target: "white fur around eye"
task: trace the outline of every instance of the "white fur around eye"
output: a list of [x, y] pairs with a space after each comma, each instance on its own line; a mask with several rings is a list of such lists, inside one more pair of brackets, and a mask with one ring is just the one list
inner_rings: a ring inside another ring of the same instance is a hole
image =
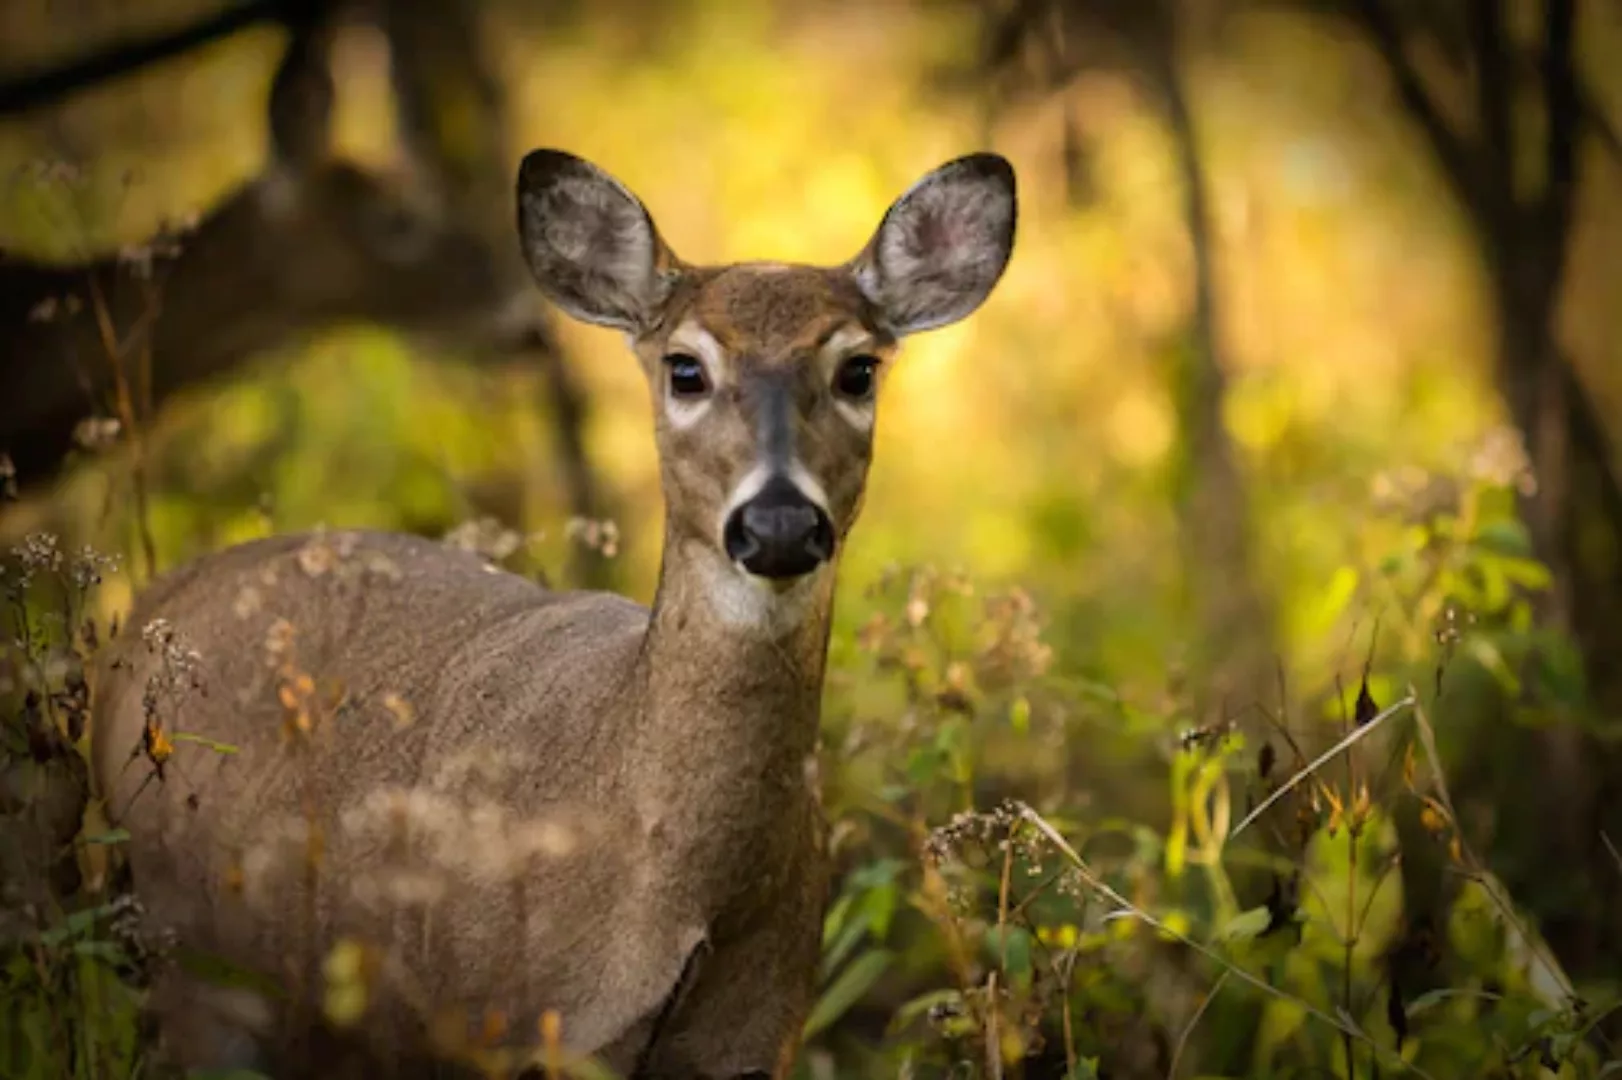
[[724, 365], [721, 346], [713, 336], [696, 323], [687, 321], [670, 335], [665, 351], [667, 355], [677, 353], [694, 356], [703, 368], [711, 393], [692, 399], [681, 399], [672, 392], [669, 373], [661, 363], [659, 392], [668, 423], [677, 430], [689, 428], [709, 412], [715, 394], [720, 388]]
[[834, 404], [836, 412], [853, 427], [865, 433], [872, 431], [875, 421], [875, 399], [870, 399], [864, 402], [853, 402], [835, 397]]
[[[824, 347], [822, 357], [824, 374], [830, 385], [837, 376], [841, 365], [853, 356], [874, 353], [874, 343], [869, 333], [862, 328], [853, 326], [842, 330], [832, 336]], [[876, 393], [863, 402], [852, 401], [835, 393], [832, 398], [836, 412], [849, 424], [865, 434], [874, 428], [876, 405]]]

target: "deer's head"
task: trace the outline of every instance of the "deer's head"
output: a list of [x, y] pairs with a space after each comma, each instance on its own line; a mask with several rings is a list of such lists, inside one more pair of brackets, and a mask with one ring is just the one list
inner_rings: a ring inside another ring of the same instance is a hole
[[[761, 595], [788, 590], [830, 565], [859, 511], [873, 444], [877, 395], [900, 338], [962, 320], [987, 298], [1010, 257], [1016, 218], [1015, 178], [1002, 157], [978, 153], [949, 162], [922, 178], [889, 208], [868, 245], [853, 259], [833, 267], [754, 263], [702, 268], [684, 263], [668, 248], [641, 202], [621, 184], [588, 162], [559, 151], [538, 149], [524, 159], [518, 181], [519, 228], [524, 252], [544, 294], [576, 319], [625, 331], [644, 369], [652, 393], [670, 542], [700, 551], [727, 589]], [[733, 610], [760, 610], [760, 604], [734, 605]]]

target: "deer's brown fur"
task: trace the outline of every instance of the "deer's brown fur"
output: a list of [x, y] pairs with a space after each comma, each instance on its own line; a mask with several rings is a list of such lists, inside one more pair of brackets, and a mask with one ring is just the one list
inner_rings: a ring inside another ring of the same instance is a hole
[[[857, 515], [872, 444], [871, 400], [835, 399], [841, 365], [872, 355], [882, 363], [899, 337], [968, 315], [1002, 274], [1014, 233], [1013, 178], [1002, 159], [980, 154], [937, 169], [896, 204], [866, 252], [844, 267], [687, 267], [667, 249], [635, 198], [603, 173], [571, 156], [539, 150], [526, 160], [518, 188], [523, 245], [543, 291], [576, 317], [626, 330], [651, 382], [667, 512], [661, 579], [651, 611], [616, 595], [550, 592], [429, 540], [371, 533], [327, 533], [256, 541], [192, 563], [147, 590], [99, 679], [94, 766], [113, 815], [129, 829], [133, 877], [151, 918], [188, 945], [279, 979], [293, 992], [290, 1008], [244, 992], [213, 998], [174, 972], [156, 994], [175, 1055], [197, 1064], [244, 1060], [257, 1039], [293, 1062], [320, 1004], [320, 963], [344, 937], [371, 943], [378, 959], [360, 1029], [379, 1060], [429, 1043], [444, 1052], [499, 1012], [495, 1041], [533, 1044], [542, 1013], [557, 1011], [565, 1044], [627, 1075], [702, 1077], [785, 1074], [813, 990], [827, 873], [812, 769], [837, 554], [819, 549], [814, 565], [760, 577], [722, 535], [774, 477], [827, 519], [840, 547]], [[153, 727], [232, 744], [233, 754], [178, 740], [160, 781], [150, 780]], [[672, 353], [701, 359], [708, 391], [682, 400], [669, 372]], [[183, 647], [199, 652], [195, 688]]]

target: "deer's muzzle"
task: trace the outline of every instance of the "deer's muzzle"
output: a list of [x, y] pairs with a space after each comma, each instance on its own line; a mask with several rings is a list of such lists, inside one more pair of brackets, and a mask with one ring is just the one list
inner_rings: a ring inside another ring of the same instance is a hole
[[785, 477], [774, 477], [755, 495], [735, 508], [725, 522], [723, 539], [727, 556], [751, 574], [772, 579], [786, 579], [800, 577], [813, 571], [831, 558], [835, 547], [834, 529], [826, 513]]

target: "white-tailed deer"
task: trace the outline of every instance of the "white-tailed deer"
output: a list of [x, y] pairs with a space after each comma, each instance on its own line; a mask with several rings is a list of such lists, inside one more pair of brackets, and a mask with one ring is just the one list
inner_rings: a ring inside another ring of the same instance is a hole
[[[129, 830], [132, 877], [150, 918], [185, 945], [282, 982], [289, 998], [196, 990], [175, 970], [153, 992], [173, 1049], [196, 1064], [242, 1061], [255, 1041], [289, 1063], [317, 1029], [324, 957], [349, 938], [324, 978], [364, 982], [327, 1006], [365, 1012], [355, 1025], [375, 1061], [466, 1052], [481, 1040], [532, 1045], [555, 1022], [567, 1051], [595, 1055], [622, 1075], [699, 1077], [784, 1076], [815, 984], [826, 879], [813, 762], [837, 558], [859, 510], [873, 444], [876, 391], [899, 338], [965, 318], [988, 296], [1011, 255], [1016, 213], [1014, 172], [1000, 156], [971, 154], [929, 173], [891, 207], [862, 253], [836, 268], [757, 263], [702, 268], [678, 260], [634, 195], [593, 164], [546, 149], [526, 157], [517, 182], [522, 248], [544, 294], [575, 318], [625, 331], [649, 381], [667, 512], [661, 574], [652, 611], [608, 593], [554, 593], [429, 540], [365, 532], [285, 536], [234, 547], [180, 569], [147, 590], [100, 669], [93, 764], [111, 813]], [[234, 747], [224, 754], [181, 733]]]

